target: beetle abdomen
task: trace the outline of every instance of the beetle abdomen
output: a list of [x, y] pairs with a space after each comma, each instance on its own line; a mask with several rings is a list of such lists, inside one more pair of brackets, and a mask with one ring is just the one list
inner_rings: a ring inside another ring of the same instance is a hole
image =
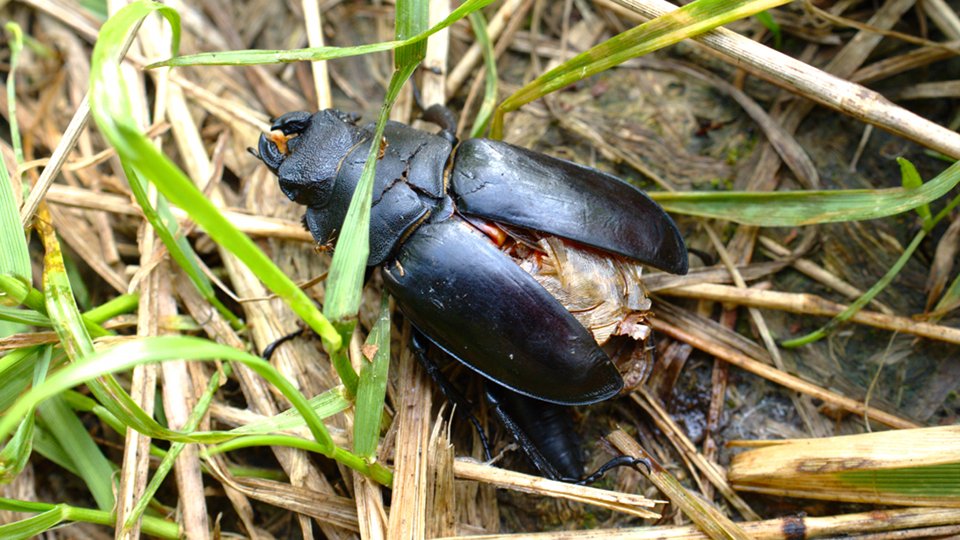
[[[554, 236], [545, 236], [532, 232], [520, 231], [510, 228], [510, 239], [498, 241], [501, 236], [487, 233], [505, 254], [529, 274], [589, 331], [615, 364], [625, 381], [626, 389], [631, 390], [644, 383], [652, 370], [654, 357], [648, 354], [647, 340], [653, 331], [646, 320], [650, 313], [651, 303], [642, 284], [642, 265], [632, 260], [573, 243]], [[478, 220], [472, 219], [471, 224], [479, 226]], [[487, 227], [498, 227], [488, 223]]]
[[[642, 268], [639, 264], [614, 256], [574, 247], [556, 237], [548, 236], [539, 240], [537, 244], [543, 255], [537, 258], [538, 265], [524, 260], [518, 261], [549, 293], [560, 301], [593, 335], [598, 344], [603, 345], [614, 335], [626, 335], [628, 330], [621, 328], [621, 323], [628, 315], [636, 313], [645, 314], [650, 310], [651, 302], [646, 296], [641, 283]], [[630, 334], [634, 339], [643, 340], [649, 335], [631, 328]]]

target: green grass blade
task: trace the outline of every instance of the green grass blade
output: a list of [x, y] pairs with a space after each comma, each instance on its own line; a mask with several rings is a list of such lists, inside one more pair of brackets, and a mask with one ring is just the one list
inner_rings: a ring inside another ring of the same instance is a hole
[[69, 454], [78, 472], [101, 510], [111, 510], [115, 505], [113, 477], [114, 468], [87, 431], [85, 427], [61, 396], [53, 396], [39, 405], [38, 411], [48, 429], [62, 448], [69, 449]]
[[[93, 344], [85, 322], [75, 302], [69, 280], [65, 270], [59, 244], [51, 228], [47, 211], [41, 206], [36, 227], [39, 233], [45, 249], [43, 275], [43, 288], [46, 310], [61, 344], [69, 357], [76, 362], [93, 352]], [[64, 448], [77, 449], [72, 455], [85, 482], [101, 509], [110, 509], [114, 506], [113, 471], [109, 462], [72, 412], [57, 396], [44, 406], [41, 411], [59, 443]], [[13, 415], [13, 422], [32, 412], [39, 402], [33, 405], [19, 415]], [[95, 384], [90, 387], [101, 397], [106, 393]]]
[[35, 418], [33, 414], [29, 414], [21, 422], [13, 436], [0, 452], [0, 484], [7, 484], [13, 481], [20, 473], [26, 465], [32, 452], [35, 429]]
[[[346, 215], [331, 266], [324, 311], [340, 332], [344, 346], [332, 355], [332, 360], [350, 396], [357, 396], [361, 381], [349, 361], [346, 348], [354, 331], [362, 297], [363, 278], [369, 257], [369, 239], [371, 200], [378, 157], [387, 141], [382, 137], [391, 109], [404, 85], [426, 55], [426, 41], [415, 41], [395, 50], [395, 66], [380, 113], [366, 162]], [[396, 14], [396, 39], [401, 42], [419, 34], [429, 27], [428, 1], [422, 0], [398, 0]], [[360, 420], [364, 447], [369, 450], [369, 431], [379, 427], [379, 417], [383, 407], [383, 395], [376, 401], [377, 393], [368, 387], [363, 401], [356, 403], [356, 417]], [[375, 415], [375, 428], [369, 423]], [[372, 445], [376, 448], [376, 433]]]
[[[299, 437], [287, 435], [259, 435], [241, 437], [206, 449], [210, 455], [245, 448], [265, 446], [280, 446], [299, 449], [310, 452], [319, 452], [320, 448], [317, 443]], [[392, 472], [376, 463], [370, 463], [356, 455], [339, 448], [335, 448], [333, 459], [368, 476], [375, 481], [389, 487], [392, 483]]]
[[117, 99], [119, 88], [123, 96], [127, 95], [120, 72], [119, 64], [124, 38], [146, 16], [155, 11], [163, 15], [174, 27], [172, 49], [176, 51], [179, 41], [179, 18], [174, 10], [156, 3], [139, 2], [130, 4], [119, 11], [104, 24], [94, 49], [91, 71], [91, 112], [100, 130], [117, 152], [139, 175], [150, 180], [166, 198], [181, 208], [217, 242], [244, 262], [265, 285], [285, 301], [324, 341], [329, 350], [339, 348], [340, 337], [332, 326], [315, 307], [309, 297], [264, 254], [248, 237], [237, 230], [197, 188], [183, 172], [155, 147], [131, 121], [130, 106], [127, 99]]
[[[0, 238], [4, 239], [0, 248], [0, 274], [10, 274], [27, 283], [31, 281], [31, 267], [26, 237], [20, 221], [19, 210], [12, 180], [4, 162], [0, 164]], [[22, 33], [18, 24], [9, 21], [5, 27], [9, 36], [8, 42], [10, 49], [9, 69], [6, 84], [8, 107], [7, 119], [10, 125], [10, 136], [17, 164], [22, 164], [24, 160], [16, 114], [16, 99], [15, 78], [19, 54], [22, 48]]]
[[484, 60], [485, 80], [484, 98], [473, 124], [470, 136], [475, 138], [482, 136], [495, 110], [498, 96], [498, 80], [495, 50], [487, 32], [487, 23], [481, 12], [473, 12], [469, 17], [477, 42], [480, 44]]
[[[263, 434], [294, 430], [304, 427], [306, 423], [302, 415], [295, 409], [289, 409], [271, 417], [240, 426], [227, 432], [234, 435], [251, 434]], [[309, 405], [321, 419], [326, 419], [347, 409], [353, 404], [346, 398], [344, 387], [338, 386], [309, 399]]]
[[774, 38], [774, 48], [778, 50], [782, 48], [782, 32], [780, 26], [768, 11], [755, 13], [754, 17], [766, 28], [770, 31]]
[[33, 326], [49, 327], [51, 324], [49, 318], [32, 310], [5, 307], [0, 305], [0, 320], [24, 325]]
[[122, 437], [126, 434], [126, 426], [106, 408], [90, 397], [74, 390], [65, 392], [62, 396], [74, 411], [94, 414], [99, 420], [112, 429], [116, 433]]
[[94, 349], [90, 333], [100, 336], [108, 333], [97, 325], [90, 325], [80, 313], [73, 296], [70, 282], [66, 273], [60, 245], [42, 206], [39, 219], [36, 226], [45, 249], [43, 275], [42, 273], [44, 303], [38, 306], [31, 289], [24, 301], [27, 306], [35, 310], [41, 310], [48, 316], [64, 350], [71, 360], [76, 361], [93, 352]]
[[347, 211], [330, 268], [323, 313], [333, 324], [339, 333], [342, 346], [330, 351], [332, 362], [350, 396], [357, 395], [358, 377], [349, 360], [346, 349], [355, 328], [362, 295], [363, 279], [369, 255], [369, 224], [376, 165], [390, 111], [397, 98], [402, 87], [416, 69], [425, 54], [425, 43], [405, 39], [427, 27], [428, 18], [426, 2], [419, 0], [405, 0], [397, 3], [397, 18], [396, 29], [398, 41], [407, 42], [396, 54], [394, 70], [380, 112], [365, 165]]
[[65, 510], [59, 507], [55, 507], [42, 513], [23, 520], [8, 524], [0, 525], [0, 537], [12, 540], [26, 539], [40, 536], [60, 523], [65, 520], [66, 513]]
[[781, 346], [785, 348], [793, 348], [809, 344], [824, 338], [862, 309], [874, 298], [888, 286], [903, 268], [921, 244], [922, 240], [926, 237], [927, 231], [922, 230], [914, 238], [891, 268], [867, 291], [847, 307], [844, 311], [837, 315], [822, 327], [806, 335], [782, 342]]
[[835, 222], [873, 219], [895, 215], [934, 201], [946, 194], [960, 182], [960, 161], [952, 165], [936, 177], [917, 188], [898, 188], [867, 190], [800, 191], [792, 192], [658, 192], [649, 194], [669, 212], [727, 220], [742, 224], [768, 227], [783, 226], [797, 226]]
[[[18, 204], [15, 196], [13, 183], [5, 164], [0, 162], [0, 238], [4, 239], [0, 248], [0, 274], [10, 275], [28, 284], [31, 279], [31, 268], [29, 252], [25, 233], [20, 220]], [[0, 295], [0, 302], [6, 303], [6, 298]]]
[[[12, 351], [0, 358], [0, 379], [6, 383], [0, 386], [0, 411], [5, 410], [19, 394], [25, 391], [30, 381], [31, 366], [38, 362], [33, 356], [44, 349], [40, 347], [27, 347]], [[115, 316], [132, 311], [138, 304], [139, 296], [134, 294], [126, 294], [117, 297], [83, 314], [82, 318], [89, 332], [99, 336], [110, 334], [98, 325]], [[28, 303], [36, 309], [19, 311], [29, 314], [31, 320], [36, 319], [40, 326], [53, 326], [46, 313], [42, 300], [42, 294], [34, 289], [23, 287], [21, 282], [12, 278], [5, 280], [0, 275], [0, 288], [5, 284], [16, 284], [27, 297], [32, 298]], [[121, 433], [125, 430], [120, 428]]]
[[22, 304], [34, 310], [43, 310], [43, 293], [31, 288], [28, 282], [7, 274], [0, 274], [0, 297], [5, 305], [18, 305]]
[[[135, 294], [122, 294], [103, 304], [86, 312], [82, 316], [86, 323], [98, 324], [118, 315], [131, 312], [138, 304], [139, 297]], [[0, 320], [18, 323], [30, 326], [50, 327], [52, 324], [45, 314], [31, 309], [13, 308], [0, 306]]]
[[[903, 157], [898, 157], [897, 161], [900, 167], [903, 187], [907, 189], [922, 187], [923, 182], [918, 172], [913, 164]], [[922, 204], [914, 209], [926, 224], [931, 219], [932, 215], [928, 204]]]
[[82, 315], [89, 323], [100, 324], [114, 317], [135, 311], [139, 304], [139, 294], [135, 293], [128, 293], [117, 296], [102, 304], [89, 310]]
[[229, 310], [222, 303], [217, 297], [211, 282], [201, 269], [198, 258], [185, 236], [179, 234], [179, 223], [172, 213], [166, 199], [162, 197], [158, 198], [156, 208], [151, 203], [146, 184], [136, 172], [129, 166], [125, 160], [121, 160], [121, 164], [133, 194], [145, 217], [167, 249], [171, 257], [186, 274], [203, 298], [209, 303], [237, 329], [240, 325], [238, 318]]
[[[373, 143], [371, 147], [363, 170], [346, 215], [330, 268], [324, 307], [324, 314], [332, 321], [340, 333], [343, 345], [348, 343], [355, 326], [362, 294], [363, 279], [369, 254], [369, 224], [372, 192], [376, 163], [381, 144]], [[417, 64], [397, 68], [392, 75], [376, 125], [373, 141], [382, 141], [390, 110], [396, 100], [403, 85], [416, 69]], [[350, 396], [356, 396], [358, 378], [350, 363], [344, 346], [336, 349], [330, 356]]]
[[77, 476], [81, 476], [80, 472], [74, 462], [70, 453], [64, 449], [57, 441], [53, 434], [41, 423], [36, 426], [34, 431], [33, 446], [35, 452], [64, 470]]
[[[790, 348], [808, 344], [823, 338], [858, 312], [892, 282], [919, 247], [926, 236], [938, 223], [949, 215], [960, 203], [960, 194], [952, 200], [935, 216], [928, 220], [925, 220], [923, 229], [917, 233], [912, 241], [895, 263], [869, 290], [852, 303], [841, 313], [836, 316], [821, 328], [804, 336], [783, 342], [781, 346]], [[934, 180], [923, 185], [926, 186], [934, 182]]]
[[60, 370], [42, 384], [32, 389], [17, 402], [0, 421], [0, 439], [9, 434], [9, 426], [30, 404], [35, 405], [50, 397], [101, 376], [130, 369], [138, 365], [156, 362], [180, 359], [194, 361], [220, 358], [243, 363], [265, 378], [286, 396], [308, 420], [308, 426], [321, 444], [332, 446], [332, 442], [321, 422], [299, 391], [268, 362], [256, 356], [202, 339], [187, 337], [156, 337], [123, 343], [111, 349], [92, 354]]
[[683, 7], [624, 32], [578, 55], [527, 84], [503, 102], [495, 115], [491, 132], [493, 138], [501, 139], [504, 114], [536, 99], [620, 64], [629, 59], [649, 53], [728, 23], [789, 2], [789, 0], [696, 0]]
[[[46, 316], [46, 326], [53, 326], [47, 313], [46, 299], [43, 292], [33, 288], [10, 276], [0, 275], [0, 292], [12, 301], [26, 306], [32, 312], [40, 315], [25, 315], [31, 319], [41, 316]], [[98, 337], [112, 334], [101, 327], [100, 323], [114, 316], [131, 311], [135, 308], [138, 302], [138, 295], [122, 295], [92, 310], [79, 316], [88, 332]], [[50, 249], [55, 249], [57, 253], [53, 258], [62, 262], [62, 258], [59, 254], [59, 244], [51, 244]], [[70, 286], [70, 281], [61, 270], [63, 286]], [[53, 234], [51, 229], [48, 234]]]
[[195, 54], [176, 57], [147, 66], [147, 68], [199, 65], [252, 65], [308, 61], [321, 61], [392, 50], [419, 42], [448, 27], [469, 14], [491, 4], [494, 0], [466, 0], [444, 20], [428, 30], [405, 40], [399, 40], [349, 47], [325, 47], [290, 50], [245, 50]]
[[[425, 0], [397, 0], [396, 5], [395, 34], [396, 40], [404, 42], [426, 32], [429, 27], [429, 2]], [[425, 58], [427, 41], [423, 39], [406, 44], [395, 50], [395, 65], [401, 67], [419, 64]]]
[[[9, 483], [25, 468], [33, 449], [36, 418], [32, 411], [24, 416], [14, 435], [8, 443], [0, 452], [0, 483]], [[50, 367], [52, 352], [52, 346], [42, 346], [37, 348], [32, 348], [28, 358], [32, 360], [33, 374], [32, 383], [35, 387], [45, 379]], [[5, 392], [12, 388], [22, 391], [26, 389], [26, 377], [17, 377], [4, 380]], [[37, 353], [35, 359], [33, 352]]]
[[6, 85], [8, 105], [8, 122], [10, 126], [11, 143], [17, 163], [21, 164], [25, 161], [16, 113], [16, 73], [20, 54], [23, 48], [23, 34], [19, 25], [13, 21], [5, 23], [5, 29], [8, 35], [8, 44], [10, 48], [9, 70]]
[[[36, 356], [42, 347], [37, 346], [18, 349], [10, 352], [0, 358], [0, 379], [5, 383], [0, 386], [0, 411], [4, 411], [30, 386], [33, 369], [33, 365], [36, 361]], [[0, 462], [0, 468], [5, 467], [4, 463]]]
[[[155, 207], [151, 201], [146, 184], [126, 160], [121, 157], [121, 164], [133, 194], [144, 215], [168, 250], [172, 258], [184, 271], [204, 299], [212, 305], [237, 329], [241, 326], [238, 318], [223, 305], [217, 297], [210, 281], [200, 268], [197, 256], [185, 238], [178, 233], [179, 226], [178, 222], [171, 212], [166, 200], [159, 196]], [[98, 39], [102, 46], [117, 49], [117, 58], [121, 56], [127, 44], [127, 33], [113, 32], [107, 27]], [[134, 125], [130, 113], [132, 108], [125, 87], [119, 86], [114, 89], [115, 111], [124, 111], [124, 119]], [[179, 27], [177, 23], [171, 22], [174, 27], [174, 43], [179, 39]], [[133, 19], [132, 25], [137, 26], [140, 19]], [[176, 20], [175, 13], [168, 16]], [[145, 11], [149, 12], [148, 6], [143, 6]]]
[[388, 297], [385, 292], [382, 297], [379, 317], [367, 338], [364, 350], [357, 397], [354, 430], [354, 452], [361, 457], [368, 460], [375, 457], [379, 439], [390, 357], [390, 341], [391, 323]]
[[319, 448], [316, 442], [291, 435], [265, 434], [261, 435], [249, 435], [236, 438], [207, 448], [207, 455], [215, 455], [246, 448], [269, 446], [281, 446], [291, 448], [295, 448], [310, 452], [319, 452]]
[[[378, 464], [368, 465], [358, 457], [334, 446], [320, 418], [303, 395], [267, 361], [251, 354], [206, 340], [190, 337], [154, 337], [123, 343], [108, 350], [100, 351], [61, 369], [42, 384], [35, 387], [20, 398], [0, 419], [0, 439], [8, 437], [21, 417], [38, 404], [51, 397], [80, 384], [87, 383], [107, 374], [128, 370], [138, 365], [171, 360], [199, 361], [217, 359], [241, 362], [265, 379], [282, 393], [306, 420], [307, 425], [317, 442], [319, 451], [369, 476], [382, 478], [390, 473]], [[214, 433], [212, 438], [206, 439], [183, 437], [170, 440], [181, 440], [189, 442], [217, 442], [236, 437], [228, 433]]]
[[[70, 522], [81, 522], [109, 526], [115, 525], [116, 516], [110, 511], [93, 510], [62, 504], [43, 503], [0, 498], [0, 509], [12, 512], [41, 513], [37, 515], [15, 523], [0, 525], [0, 537], [5, 540], [16, 538], [31, 538], [51, 529], [61, 523]], [[179, 526], [174, 522], [152, 517], [145, 517], [142, 525], [144, 534], [167, 539], [180, 539]]]

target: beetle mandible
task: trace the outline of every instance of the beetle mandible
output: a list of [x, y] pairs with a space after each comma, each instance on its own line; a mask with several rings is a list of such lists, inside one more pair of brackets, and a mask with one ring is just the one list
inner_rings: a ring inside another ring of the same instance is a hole
[[[616, 309], [642, 313], [649, 305], [639, 284], [639, 263], [682, 275], [688, 271], [687, 249], [675, 224], [663, 209], [637, 188], [601, 171], [497, 141], [479, 138], [457, 142], [449, 126], [439, 136], [391, 121], [385, 131], [386, 147], [377, 166], [372, 200], [368, 267], [381, 266], [384, 283], [405, 316], [429, 342], [496, 384], [487, 392], [515, 436], [529, 436], [524, 448], [541, 472], [553, 478], [574, 479], [581, 477], [583, 464], [570, 438], [555, 427], [564, 422], [557, 406], [586, 405], [612, 398], [624, 387], [623, 377], [600, 345], [612, 333], [644, 333], [642, 321], [593, 324], [588, 315], [611, 296]], [[259, 143], [259, 157], [277, 177], [286, 197], [307, 207], [303, 223], [320, 245], [330, 245], [340, 230], [371, 145], [375, 124], [358, 125], [359, 116], [330, 109], [315, 113], [293, 112], [279, 117], [270, 128], [283, 136], [262, 134]], [[531, 403], [545, 403], [531, 414]], [[621, 284], [612, 288], [604, 284], [612, 280]]]

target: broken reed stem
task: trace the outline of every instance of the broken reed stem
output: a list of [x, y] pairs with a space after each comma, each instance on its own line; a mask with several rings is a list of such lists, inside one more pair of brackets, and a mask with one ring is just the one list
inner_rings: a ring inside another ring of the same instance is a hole
[[[394, 421], [398, 423], [398, 428], [394, 460], [395, 467], [392, 498], [388, 524], [388, 538], [424, 538], [426, 530], [428, 454], [432, 405], [430, 381], [420, 367], [409, 348], [405, 348], [400, 354], [399, 379], [399, 404]], [[404, 331], [404, 336], [408, 335], [408, 331]]]
[[[896, 105], [880, 94], [862, 86], [839, 78], [724, 28], [717, 28], [692, 39], [729, 57], [739, 67], [749, 68], [759, 75], [791, 92], [910, 140], [955, 158], [960, 157], [960, 134], [950, 130]], [[646, 18], [655, 18], [678, 8], [664, 0], [612, 0]]]
[[458, 500], [454, 472], [455, 450], [449, 439], [449, 425], [443, 418], [445, 408], [441, 405], [430, 437], [428, 454], [427, 503], [430, 513], [427, 517], [427, 538], [432, 538], [456, 534]]
[[624, 432], [618, 429], [606, 437], [614, 446], [624, 454], [636, 458], [648, 458], [652, 468], [648, 470], [642, 466], [637, 467], [645, 477], [670, 499], [671, 503], [678, 507], [684, 514], [712, 539], [749, 540], [749, 536], [711, 503], [702, 499], [682, 486], [676, 478], [653, 460], [652, 456], [645, 452], [635, 440]]
[[[734, 456], [728, 468], [727, 480], [740, 491], [749, 491], [793, 497], [888, 505], [909, 505], [960, 508], [960, 500], [948, 490], [960, 476], [951, 469], [960, 448], [960, 426], [946, 425], [910, 430], [895, 430], [813, 439], [796, 439], [746, 451]], [[905, 469], [910, 469], [909, 476], [889, 476]]]
[[749, 520], [759, 520], [760, 516], [736, 493], [728, 482], [724, 471], [716, 464], [707, 460], [696, 448], [692, 442], [645, 387], [641, 387], [637, 392], [632, 393], [630, 397], [649, 414], [657, 427], [667, 435], [678, 451], [685, 455], [707, 479], [742, 516]]
[[[325, 44], [322, 26], [323, 22], [318, 2], [307, 0], [303, 0], [301, 4], [304, 17], [304, 26], [306, 30], [309, 46], [315, 48], [324, 46]], [[310, 63], [317, 100], [317, 110], [324, 110], [333, 107], [331, 85], [326, 61], [316, 61]]]
[[790, 389], [820, 399], [833, 406], [894, 428], [914, 428], [922, 426], [913, 422], [868, 406], [861, 402], [822, 388], [793, 375], [788, 374], [714, 341], [696, 330], [689, 332], [657, 318], [652, 318], [649, 322], [656, 331], [683, 342], [747, 371]]
[[454, 463], [454, 474], [458, 479], [473, 480], [494, 485], [501, 488], [557, 498], [562, 498], [578, 502], [591, 504], [646, 519], [659, 519], [661, 514], [647, 509], [662, 501], [655, 501], [639, 495], [612, 491], [551, 480], [486, 465], [469, 460], [457, 459]]
[[[450, 29], [443, 29], [428, 40], [424, 59], [422, 63], [423, 73], [421, 84], [421, 94], [424, 107], [429, 107], [436, 104], [446, 105], [447, 101], [446, 87], [449, 41]], [[440, 22], [448, 16], [450, 11], [450, 2], [431, 2], [429, 8], [429, 23], [431, 27]]]
[[[790, 265], [798, 271], [854, 301], [865, 293], [864, 291], [845, 281], [823, 267], [808, 259], [800, 258], [789, 261]], [[758, 239], [760, 243], [777, 257], [790, 257], [790, 251], [771, 238], [759, 235]], [[886, 315], [894, 315], [894, 311], [875, 298], [869, 303]]]
[[[844, 311], [848, 306], [830, 301], [809, 293], [792, 293], [739, 288], [714, 284], [698, 284], [662, 290], [661, 293], [667, 295], [711, 300], [753, 307], [775, 309], [796, 313], [817, 316], [832, 317]], [[850, 321], [891, 331], [908, 334], [953, 344], [960, 344], [960, 329], [869, 311], [862, 310], [851, 317]]]

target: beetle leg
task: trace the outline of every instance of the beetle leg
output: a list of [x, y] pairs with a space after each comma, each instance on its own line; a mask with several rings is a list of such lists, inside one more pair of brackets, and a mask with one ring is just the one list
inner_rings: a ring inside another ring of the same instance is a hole
[[562, 480], [580, 485], [589, 485], [599, 480], [604, 474], [610, 470], [618, 467], [627, 466], [636, 468], [637, 465], [644, 465], [649, 473], [652, 469], [652, 464], [650, 460], [645, 458], [636, 458], [632, 456], [622, 455], [610, 460], [600, 467], [593, 473], [581, 479], [569, 479], [565, 478]]
[[509, 432], [534, 467], [546, 478], [571, 482], [565, 479], [569, 477], [577, 478], [582, 472], [582, 466], [579, 441], [575, 439], [568, 411], [569, 407], [560, 406], [526, 397], [501, 387], [488, 384], [484, 394], [491, 406], [491, 410]]
[[302, 327], [295, 331], [280, 337], [267, 345], [262, 351], [261, 356], [265, 360], [269, 361], [276, 350], [279, 346], [293, 339], [305, 334], [307, 331], [307, 327]]
[[440, 135], [445, 138], [453, 144], [457, 143], [456, 133], [457, 129], [457, 121], [456, 117], [451, 110], [440, 104], [434, 104], [424, 110], [421, 118], [440, 127], [441, 129]]
[[607, 471], [619, 467], [644, 465], [649, 472], [653, 466], [648, 459], [629, 456], [619, 456], [608, 461], [591, 474], [582, 477], [583, 465], [580, 453], [581, 446], [574, 433], [568, 407], [560, 406], [525, 397], [505, 389], [489, 384], [485, 394], [492, 406], [492, 410], [510, 433], [531, 462], [542, 475], [551, 479], [581, 485], [588, 485], [600, 480]]
[[414, 329], [412, 336], [412, 347], [416, 356], [425, 370], [447, 399], [453, 403], [457, 414], [469, 421], [478, 433], [484, 453], [484, 458], [487, 462], [492, 459], [491, 446], [482, 425], [473, 413], [474, 408], [472, 403], [453, 385], [441, 371], [438, 365], [427, 356], [427, 341], [419, 331]]

